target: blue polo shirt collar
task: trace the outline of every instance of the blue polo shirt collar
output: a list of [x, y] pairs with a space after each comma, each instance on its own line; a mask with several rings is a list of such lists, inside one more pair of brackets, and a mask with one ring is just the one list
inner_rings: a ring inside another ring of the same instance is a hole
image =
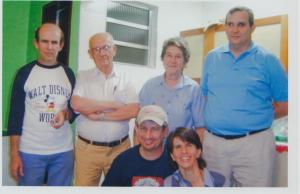
[[[255, 51], [257, 48], [257, 44], [255, 44], [252, 40], [247, 50], [242, 53], [242, 54], [245, 53], [249, 53]], [[223, 46], [222, 51], [222, 52], [227, 53], [231, 53], [230, 46], [230, 45], [228, 42], [227, 44]]]

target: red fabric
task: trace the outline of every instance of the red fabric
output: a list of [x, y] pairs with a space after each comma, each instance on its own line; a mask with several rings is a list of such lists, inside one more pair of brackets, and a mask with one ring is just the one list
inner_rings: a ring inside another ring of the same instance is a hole
[[284, 145], [277, 145], [276, 147], [276, 151], [280, 153], [285, 152], [286, 151], [287, 153], [288, 149], [288, 146]]

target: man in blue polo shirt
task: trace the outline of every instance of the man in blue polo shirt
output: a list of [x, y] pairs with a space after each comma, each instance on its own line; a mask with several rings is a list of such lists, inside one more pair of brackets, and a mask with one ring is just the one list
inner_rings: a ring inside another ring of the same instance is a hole
[[287, 76], [282, 67], [279, 61], [275, 56], [256, 44], [251, 39], [251, 35], [255, 28], [253, 12], [249, 9], [245, 7], [234, 7], [227, 13], [225, 23], [225, 30], [229, 44], [210, 51], [205, 61], [201, 85], [203, 92], [207, 99], [204, 116], [207, 129], [204, 134], [204, 158], [207, 162], [209, 169], [220, 173], [224, 175], [228, 181], [226, 185], [243, 186], [271, 186], [273, 166], [275, 155], [275, 145], [273, 133], [270, 129], [274, 117], [280, 117], [288, 114], [288, 83]]

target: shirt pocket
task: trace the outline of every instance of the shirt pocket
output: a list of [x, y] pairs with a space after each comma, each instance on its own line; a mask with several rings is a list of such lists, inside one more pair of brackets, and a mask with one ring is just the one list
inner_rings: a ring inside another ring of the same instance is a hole
[[115, 101], [125, 103], [126, 101], [127, 92], [126, 91], [124, 88], [120, 88], [120, 89], [117, 88], [113, 90], [113, 98]]

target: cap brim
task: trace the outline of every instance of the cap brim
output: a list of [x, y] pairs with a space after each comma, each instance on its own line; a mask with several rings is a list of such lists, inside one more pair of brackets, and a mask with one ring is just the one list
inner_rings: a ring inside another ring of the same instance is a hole
[[148, 116], [149, 117], [144, 117], [143, 119], [139, 120], [139, 124], [138, 122], [139, 126], [142, 122], [149, 120], [154, 122], [161, 126], [164, 124], [164, 121], [156, 117], [152, 117]]

